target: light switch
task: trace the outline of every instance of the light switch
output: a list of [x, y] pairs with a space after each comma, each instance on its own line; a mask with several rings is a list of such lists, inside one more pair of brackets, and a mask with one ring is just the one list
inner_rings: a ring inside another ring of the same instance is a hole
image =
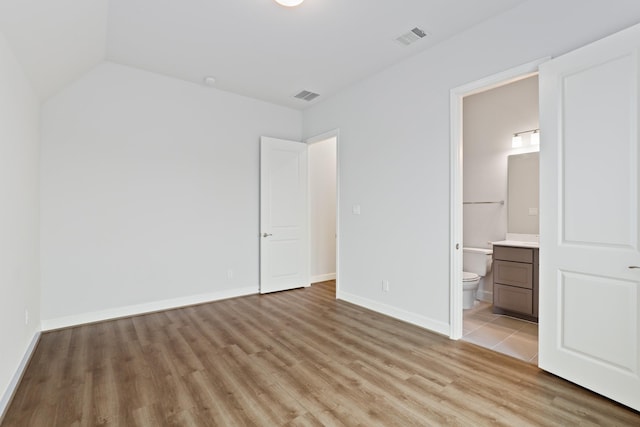
[[539, 212], [539, 209], [537, 208], [529, 208], [529, 216], [537, 216]]
[[354, 206], [353, 204], [352, 211], [353, 215], [360, 215], [361, 213], [361, 209], [360, 205], [356, 204]]

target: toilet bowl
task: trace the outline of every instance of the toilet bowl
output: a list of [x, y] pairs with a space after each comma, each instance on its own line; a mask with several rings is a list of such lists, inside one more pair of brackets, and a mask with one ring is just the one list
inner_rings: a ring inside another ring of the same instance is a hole
[[480, 276], [474, 273], [468, 272], [463, 272], [463, 309], [468, 309], [473, 308], [480, 280]]
[[490, 271], [492, 262], [492, 250], [480, 248], [463, 247], [463, 275], [461, 284], [463, 289], [463, 309], [468, 309], [473, 308], [476, 298], [478, 287], [483, 277]]

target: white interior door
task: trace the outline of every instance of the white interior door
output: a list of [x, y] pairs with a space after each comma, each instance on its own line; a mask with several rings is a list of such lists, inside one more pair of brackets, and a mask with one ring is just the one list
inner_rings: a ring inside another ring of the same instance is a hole
[[640, 25], [636, 26], [541, 65], [540, 69], [541, 123], [541, 211], [539, 364], [541, 368], [640, 411], [640, 319], [639, 312], [640, 268], [639, 236], [638, 127]]
[[308, 164], [307, 145], [300, 142], [283, 140], [267, 137], [261, 137], [261, 165], [260, 202], [261, 206], [260, 227], [260, 292], [265, 293], [309, 286], [309, 252], [308, 243], [309, 239], [308, 216]]

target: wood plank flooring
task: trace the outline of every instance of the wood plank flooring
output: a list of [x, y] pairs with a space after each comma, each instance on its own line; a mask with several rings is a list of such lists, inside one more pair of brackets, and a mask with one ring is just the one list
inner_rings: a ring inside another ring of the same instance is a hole
[[533, 365], [463, 342], [458, 342], [335, 299], [335, 283], [327, 282], [309, 288], [261, 296], [257, 295], [44, 333], [1, 426], [204, 426], [420, 426], [465, 425], [544, 426], [566, 425], [640, 426], [640, 414], [538, 369]]

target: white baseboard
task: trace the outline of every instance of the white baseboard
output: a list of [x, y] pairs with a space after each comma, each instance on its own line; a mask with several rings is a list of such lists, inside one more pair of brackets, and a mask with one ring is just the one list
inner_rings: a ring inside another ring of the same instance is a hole
[[493, 303], [493, 294], [492, 292], [484, 291], [480, 291], [479, 289], [476, 296], [478, 300], [486, 302]]
[[440, 334], [450, 336], [450, 325], [446, 323], [438, 321], [410, 312], [375, 301], [340, 291], [337, 291], [336, 298], [342, 300], [349, 302], [368, 309], [421, 327]]
[[2, 423], [5, 413], [18, 386], [30, 359], [42, 334], [40, 332], [36, 332], [33, 337], [15, 373], [0, 400], [0, 424]]
[[330, 273], [328, 274], [319, 275], [313, 276], [311, 278], [311, 283], [317, 283], [326, 281], [331, 280], [335, 280], [336, 278], [336, 273]]
[[204, 303], [243, 296], [255, 294], [259, 292], [258, 287], [243, 288], [197, 295], [142, 304], [128, 306], [94, 312], [42, 320], [42, 330], [47, 331], [102, 321], [132, 316]]

